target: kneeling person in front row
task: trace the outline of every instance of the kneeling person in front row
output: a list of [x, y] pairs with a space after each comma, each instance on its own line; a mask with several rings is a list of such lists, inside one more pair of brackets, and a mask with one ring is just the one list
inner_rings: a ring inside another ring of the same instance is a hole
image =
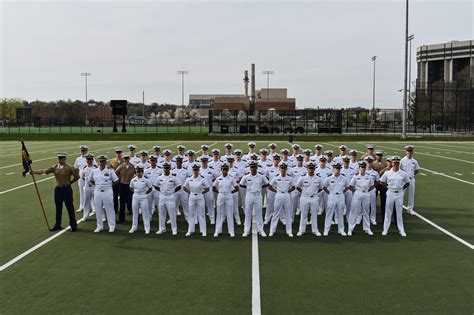
[[199, 173], [201, 167], [197, 164], [192, 164], [192, 171], [193, 175], [189, 178], [187, 178], [183, 186], [184, 191], [189, 194], [188, 200], [189, 204], [188, 209], [188, 231], [185, 236], [189, 236], [193, 234], [195, 230], [196, 218], [197, 216], [199, 223], [200, 231], [203, 237], [207, 235], [206, 230], [205, 202], [204, 194], [210, 190], [206, 178]]
[[151, 214], [149, 210], [149, 195], [152, 191], [152, 185], [149, 179], [144, 176], [144, 169], [140, 166], [136, 166], [136, 176], [129, 182], [130, 190], [133, 194], [132, 201], [132, 209], [133, 213], [132, 226], [129, 233], [133, 233], [137, 231], [138, 225], [139, 212], [141, 211], [143, 223], [144, 224], [145, 234], [150, 234], [150, 226]]

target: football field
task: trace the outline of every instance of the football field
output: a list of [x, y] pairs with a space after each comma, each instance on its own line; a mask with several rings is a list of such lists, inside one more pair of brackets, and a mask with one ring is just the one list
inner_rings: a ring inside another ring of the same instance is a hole
[[[47, 231], [31, 176], [21, 177], [21, 143], [13, 141], [3, 141], [0, 164], [0, 314], [94, 313], [249, 314], [356, 314], [387, 313], [474, 314], [474, 142], [415, 142], [415, 157], [422, 168], [416, 178], [415, 216], [403, 213], [407, 238], [401, 238], [393, 221], [388, 236], [381, 236], [382, 224], [373, 227], [374, 236], [367, 236], [358, 225], [352, 237], [339, 236], [334, 225], [329, 236], [324, 238], [307, 233], [301, 237], [288, 238], [281, 224], [274, 237], [261, 238], [254, 232], [252, 237], [242, 238], [242, 226], [236, 226], [236, 238], [231, 238], [226, 234], [213, 238], [214, 226], [208, 224], [208, 236], [204, 238], [197, 233], [186, 238], [187, 225], [183, 216], [178, 217], [178, 235], [155, 235], [159, 220], [155, 212], [152, 222], [152, 234], [145, 235], [141, 224], [137, 233], [128, 235], [132, 217], [127, 215], [125, 224], [118, 224], [115, 233], [93, 233], [96, 219], [79, 223], [77, 233]], [[245, 152], [247, 141], [236, 141], [223, 138], [222, 141], [136, 141], [26, 142], [35, 169], [46, 168], [56, 163], [56, 152], [69, 152], [68, 163], [73, 165], [80, 143], [89, 145], [91, 153], [113, 156], [113, 148], [135, 144], [138, 150], [149, 150], [156, 145], [176, 151], [176, 146], [183, 143], [187, 149], [200, 150], [201, 143], [224, 151], [224, 143], [231, 142]], [[54, 177], [50, 175], [36, 177], [50, 225], [54, 223]], [[404, 155], [403, 146], [409, 142], [375, 142], [376, 149], [384, 150], [386, 155]], [[320, 143], [337, 154], [339, 144], [345, 144], [363, 154], [366, 142], [342, 142]], [[302, 148], [314, 148], [315, 142], [298, 142]], [[74, 206], [78, 208], [79, 194], [74, 183]], [[276, 142], [278, 150], [291, 147], [287, 142]], [[62, 226], [67, 227], [68, 217], [64, 208]], [[257, 141], [257, 148], [267, 147], [268, 141]], [[292, 229], [295, 234], [300, 220], [297, 215]], [[321, 231], [324, 215], [318, 218]], [[381, 221], [379, 208], [376, 220]], [[78, 221], [83, 213], [76, 213]]]

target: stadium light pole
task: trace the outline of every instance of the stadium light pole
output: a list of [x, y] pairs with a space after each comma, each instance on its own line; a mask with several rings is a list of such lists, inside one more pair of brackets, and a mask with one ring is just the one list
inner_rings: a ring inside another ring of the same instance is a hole
[[[412, 60], [411, 62], [412, 54], [412, 41], [414, 38], [415, 37], [414, 34], [413, 34], [408, 37], [409, 45], [409, 61], [408, 80], [408, 105], [410, 104], [411, 100], [411, 70]], [[408, 109], [407, 112], [409, 112]]]
[[404, 38], [405, 42], [405, 55], [404, 78], [403, 100], [402, 117], [402, 139], [406, 139], [406, 135], [407, 131], [406, 132], [407, 119], [406, 115], [407, 103], [407, 85], [408, 77], [407, 73], [408, 63], [408, 42], [409, 12], [409, 0], [406, 0], [405, 34]]
[[269, 92], [270, 94], [269, 87], [269, 79], [270, 75], [273, 75], [274, 73], [274, 71], [270, 70], [266, 70], [262, 72], [264, 73], [263, 74], [267, 76], [267, 112], [269, 109]]
[[145, 121], [145, 93], [146, 92], [142, 91], [142, 113], [143, 121]]
[[184, 76], [189, 73], [188, 71], [184, 70], [180, 70], [177, 72], [180, 76], [181, 74], [182, 80], [182, 107], [184, 107]]
[[373, 105], [372, 110], [374, 128], [376, 127], [376, 119], [375, 102], [375, 98], [376, 80], [376, 60], [377, 56], [373, 56], [371, 59], [373, 62], [373, 91], [372, 95], [373, 100], [372, 101]]
[[85, 77], [85, 103], [86, 107], [85, 114], [85, 123], [88, 124], [88, 87], [87, 83], [88, 83], [87, 77], [92, 75], [92, 74], [88, 72], [84, 72], [80, 74]]

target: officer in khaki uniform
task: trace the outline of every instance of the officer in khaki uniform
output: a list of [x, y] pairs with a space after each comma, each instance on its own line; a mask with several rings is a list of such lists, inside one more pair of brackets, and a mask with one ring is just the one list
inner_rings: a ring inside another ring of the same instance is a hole
[[130, 182], [135, 174], [135, 169], [134, 165], [130, 162], [130, 157], [128, 154], [123, 156], [124, 162], [114, 171], [119, 179], [118, 189], [120, 197], [120, 206], [118, 223], [122, 223], [125, 222], [125, 207], [127, 207], [128, 214], [132, 214], [132, 193], [129, 188]]
[[68, 213], [70, 222], [71, 232], [75, 232], [77, 229], [77, 222], [75, 216], [73, 201], [73, 193], [71, 184], [79, 180], [79, 170], [72, 166], [66, 164], [67, 153], [57, 153], [58, 160], [58, 164], [46, 169], [31, 171], [29, 173], [41, 175], [53, 173], [55, 177], [57, 185], [55, 188], [54, 196], [56, 209], [56, 221], [54, 226], [50, 230], [52, 231], [61, 230], [62, 208], [62, 204], [65, 203]]
[[[375, 159], [372, 165], [373, 170], [377, 171], [378, 172], [380, 176], [382, 176], [385, 168], [387, 167], [387, 163], [383, 158], [383, 154], [385, 153], [381, 150], [377, 150], [376, 152], [375, 150]], [[376, 194], [376, 195], [380, 195], [381, 208], [381, 212], [384, 212], [386, 200], [386, 194], [387, 190], [385, 186], [379, 182], [375, 184]], [[382, 223], [383, 221], [385, 216], [381, 216]]]
[[365, 160], [368, 156], [370, 156], [374, 159], [375, 159], [374, 150], [375, 146], [371, 144], [367, 144], [369, 145], [366, 145], [366, 149], [367, 149], [366, 153], [361, 156], [361, 160]]

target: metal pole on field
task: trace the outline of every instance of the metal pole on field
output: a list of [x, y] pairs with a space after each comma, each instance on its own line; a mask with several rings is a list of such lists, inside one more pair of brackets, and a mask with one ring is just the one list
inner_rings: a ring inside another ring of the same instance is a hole
[[408, 77], [407, 79], [408, 57], [408, 36], [409, 14], [409, 0], [406, 0], [406, 11], [405, 32], [405, 38], [404, 36], [405, 44], [405, 56], [404, 77], [403, 101], [402, 116], [402, 138], [406, 140], [406, 124], [407, 116], [406, 118], [407, 100], [407, 83]]
[[85, 123], [88, 124], [88, 90], [87, 81], [87, 77], [92, 75], [92, 74], [88, 72], [84, 72], [80, 75], [85, 77], [85, 103], [86, 107], [85, 114]]
[[[409, 61], [408, 80], [408, 107], [411, 103], [411, 66], [412, 48], [411, 50], [412, 44], [411, 46], [413, 38], [414, 40], [414, 36], [412, 33], [407, 39], [409, 42]], [[407, 106], [407, 115], [408, 117], [409, 110]]]
[[373, 62], [373, 98], [372, 102], [373, 104], [372, 110], [373, 120], [373, 126], [375, 129], [376, 125], [376, 119], [375, 102], [375, 98], [376, 80], [376, 60], [377, 56], [373, 56], [371, 59]]
[[145, 121], [145, 93], [146, 92], [142, 91], [142, 113], [143, 121]]
[[189, 73], [188, 71], [184, 70], [179, 70], [177, 73], [182, 76], [182, 105], [184, 108], [184, 76]]
[[273, 75], [274, 73], [274, 71], [268, 70], [264, 71], [263, 70], [263, 74], [267, 76], [267, 108], [266, 108], [268, 112], [269, 108], [269, 92], [270, 94], [269, 87], [269, 79], [270, 75]]

